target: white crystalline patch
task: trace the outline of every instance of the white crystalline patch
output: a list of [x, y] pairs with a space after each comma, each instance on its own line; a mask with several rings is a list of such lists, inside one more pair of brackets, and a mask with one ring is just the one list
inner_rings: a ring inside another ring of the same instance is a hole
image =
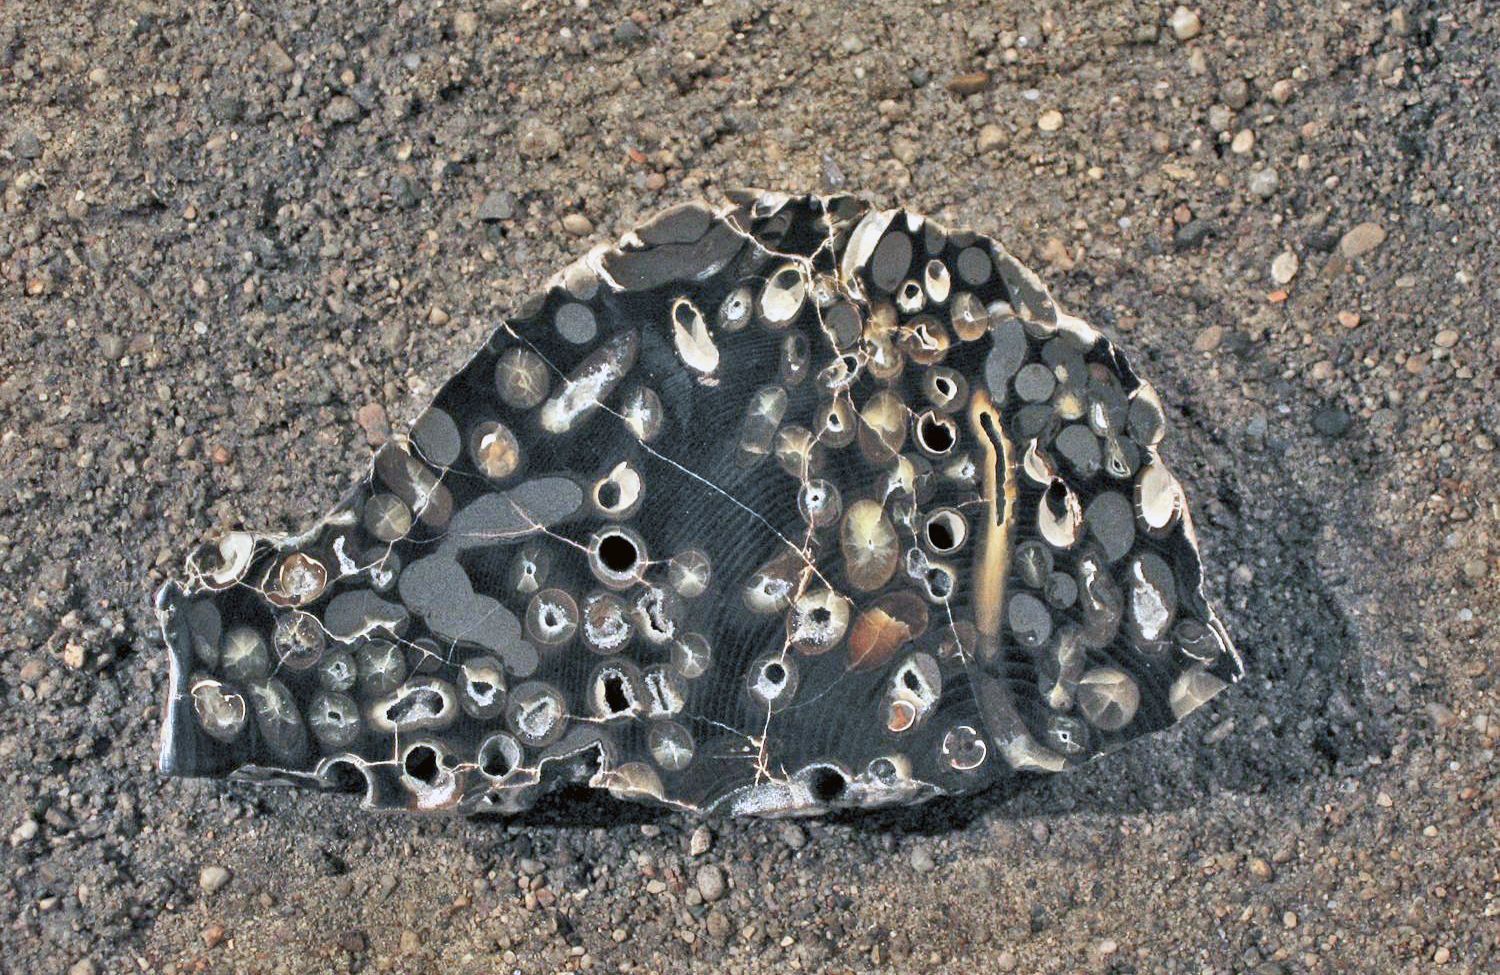
[[590, 644], [603, 650], [615, 650], [627, 641], [631, 634], [631, 629], [627, 621], [621, 616], [614, 614], [607, 614], [601, 622], [585, 615], [584, 627], [586, 639]]
[[1138, 622], [1143, 637], [1148, 640], [1159, 639], [1170, 621], [1170, 614], [1164, 602], [1163, 593], [1144, 577], [1141, 560], [1137, 559], [1131, 565], [1131, 593], [1133, 618]]
[[632, 332], [618, 335], [601, 345], [572, 376], [563, 380], [562, 388], [544, 403], [539, 413], [540, 424], [546, 432], [557, 434], [565, 433], [600, 406], [603, 399], [634, 365], [639, 335]]
[[517, 717], [517, 727], [526, 736], [533, 739], [543, 739], [562, 717], [559, 705], [552, 697], [547, 696], [533, 703], [523, 705]]
[[339, 565], [341, 576], [351, 576], [358, 573], [359, 567], [344, 551], [346, 540], [346, 536], [338, 536], [333, 543], [333, 550]]
[[550, 433], [558, 434], [567, 432], [584, 412], [598, 405], [599, 397], [616, 375], [608, 362], [601, 362], [577, 380], [564, 380], [564, 388], [544, 405], [540, 414], [540, 421], [543, 429]]

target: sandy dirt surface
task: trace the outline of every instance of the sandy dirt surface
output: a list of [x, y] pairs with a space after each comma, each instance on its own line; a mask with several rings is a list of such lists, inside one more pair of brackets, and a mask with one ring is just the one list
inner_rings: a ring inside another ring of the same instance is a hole
[[[1500, 571], [1496, 77], [1500, 27], [1487, 3], [1231, 0], [1185, 12], [1163, 3], [769, 2], [97, 3], [8, 2], [0, 10], [0, 969], [28, 973], [222, 972], [887, 971], [1191, 973], [1494, 972], [1500, 964], [1497, 587]], [[364, 814], [350, 798], [158, 778], [153, 756], [166, 675], [148, 597], [201, 538], [230, 525], [291, 529], [334, 501], [388, 423], [400, 430], [516, 302], [567, 260], [665, 205], [742, 186], [857, 193], [997, 235], [1044, 275], [1063, 304], [1114, 334], [1161, 390], [1174, 428], [1172, 458], [1198, 513], [1210, 588], [1252, 666], [1251, 677], [1178, 728], [1080, 772], [911, 810], [801, 822], [698, 822], [606, 800], [549, 805], [520, 824], [425, 820]]]

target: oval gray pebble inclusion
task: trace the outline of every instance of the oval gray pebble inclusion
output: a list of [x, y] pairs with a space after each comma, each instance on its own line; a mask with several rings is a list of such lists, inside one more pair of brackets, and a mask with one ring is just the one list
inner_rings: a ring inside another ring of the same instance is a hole
[[1176, 722], [1243, 675], [1243, 662], [1207, 601], [1186, 490], [1162, 456], [1171, 411], [1107, 338], [1055, 305], [1039, 279], [989, 238], [853, 199], [739, 193], [722, 209], [680, 205], [564, 269], [499, 328], [402, 437], [384, 446], [333, 510], [299, 536], [241, 534], [202, 549], [156, 597], [171, 667], [160, 766], [165, 773], [360, 789], [370, 808], [515, 814], [560, 785], [578, 780], [618, 796], [707, 813], [781, 815], [914, 802], [984, 789], [1019, 773], [1063, 771]]

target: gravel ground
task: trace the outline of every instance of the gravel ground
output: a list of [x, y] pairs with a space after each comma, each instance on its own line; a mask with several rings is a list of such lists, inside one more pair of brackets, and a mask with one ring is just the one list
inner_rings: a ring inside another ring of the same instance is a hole
[[[1497, 251], [1496, 21], [1485, 3], [1231, 0], [1187, 12], [1162, 3], [976, 3], [605, 2], [68, 4], [38, 0], [0, 13], [0, 891], [2, 968], [19, 972], [975, 971], [1164, 973], [1500, 971], [1498, 590], [1500, 574]], [[1251, 678], [1178, 728], [1078, 773], [912, 810], [792, 824], [694, 821], [601, 800], [552, 803], [522, 823], [429, 822], [364, 814], [350, 798], [159, 779], [152, 763], [166, 668], [147, 597], [200, 538], [236, 523], [289, 529], [332, 502], [389, 424], [400, 429], [518, 298], [591, 243], [611, 239], [662, 206], [741, 185], [856, 192], [998, 235], [1045, 275], [1064, 304], [1116, 334], [1163, 393], [1225, 622], [1254, 660]]]

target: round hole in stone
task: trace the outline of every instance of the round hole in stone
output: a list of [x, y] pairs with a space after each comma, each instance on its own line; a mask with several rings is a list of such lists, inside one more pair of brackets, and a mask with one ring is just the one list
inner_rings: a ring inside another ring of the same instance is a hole
[[619, 505], [621, 498], [621, 492], [619, 487], [613, 480], [600, 483], [596, 492], [596, 499], [599, 506], [606, 510], [612, 510]]
[[922, 416], [918, 426], [918, 437], [923, 447], [933, 454], [944, 454], [953, 449], [956, 439], [950, 421], [945, 422], [930, 411]]
[[809, 790], [813, 798], [820, 803], [832, 802], [842, 795], [847, 785], [845, 777], [836, 769], [824, 765], [812, 770], [809, 780]]
[[511, 774], [521, 763], [522, 753], [520, 745], [510, 735], [496, 734], [488, 738], [480, 745], [477, 756], [477, 764], [480, 771], [491, 779], [500, 780]]
[[939, 551], [946, 551], [954, 546], [955, 539], [950, 525], [944, 519], [934, 519], [927, 524], [926, 528], [928, 541]]
[[485, 774], [494, 778], [504, 777], [512, 768], [509, 760], [502, 749], [496, 748], [484, 757], [481, 766], [481, 771]]
[[334, 792], [349, 794], [361, 794], [367, 791], [367, 781], [365, 773], [351, 761], [337, 761], [329, 764], [325, 774], [325, 779], [329, 788]]
[[436, 781], [439, 774], [439, 757], [436, 749], [428, 745], [416, 745], [407, 752], [403, 760], [403, 769], [406, 775], [415, 780], [430, 785]]
[[601, 563], [612, 572], [622, 574], [630, 572], [635, 565], [639, 556], [635, 544], [624, 535], [610, 534], [600, 538], [598, 550]]
[[617, 672], [606, 672], [602, 678], [603, 700], [606, 707], [611, 713], [617, 714], [622, 713], [630, 709], [632, 703], [627, 692], [625, 679], [623, 675]]
[[763, 676], [770, 683], [774, 685], [779, 685], [785, 682], [786, 676], [786, 670], [780, 663], [772, 662], [766, 665], [763, 670]]

